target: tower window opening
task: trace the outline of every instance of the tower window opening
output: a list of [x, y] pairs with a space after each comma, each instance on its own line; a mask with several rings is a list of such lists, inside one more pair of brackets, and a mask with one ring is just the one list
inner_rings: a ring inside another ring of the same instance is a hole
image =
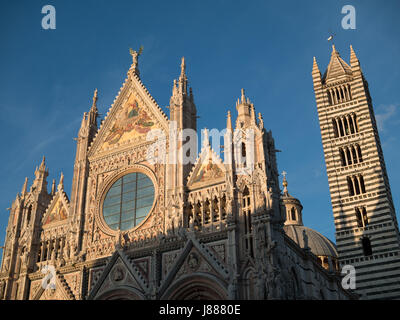
[[361, 193], [360, 188], [360, 186], [357, 178], [352, 179], [354, 180], [355, 190], [355, 194], [359, 194]]
[[355, 163], [359, 162], [357, 160], [357, 155], [356, 150], [354, 146], [351, 146], [351, 150], [354, 162]]
[[339, 126], [339, 136], [344, 136], [345, 134], [344, 132], [342, 119], [339, 118], [339, 122], [338, 120]]
[[327, 89], [328, 103], [330, 105], [334, 104], [333, 103], [330, 91], [328, 90]]
[[359, 176], [360, 182], [361, 193], [365, 193], [366, 192], [365, 187], [364, 180], [362, 175]]
[[347, 164], [345, 159], [345, 155], [343, 150], [341, 147], [339, 150], [341, 162], [342, 166], [346, 166]]
[[349, 119], [350, 130], [351, 134], [357, 133], [356, 132], [356, 131], [354, 127], [353, 120], [352, 122], [351, 117], [347, 118]]
[[291, 218], [294, 222], [296, 219], [296, 214], [295, 209], [293, 206], [291, 209]]
[[365, 256], [371, 256], [372, 254], [372, 248], [370, 239], [366, 237], [362, 238], [362, 243], [363, 251]]
[[355, 209], [357, 222], [358, 227], [363, 227], [362, 218], [361, 213], [359, 208], [357, 208]]
[[348, 187], [349, 191], [349, 195], [352, 196], [354, 195], [354, 187], [352, 181], [353, 180], [349, 177], [347, 177]]
[[364, 226], [366, 226], [370, 223], [369, 222], [366, 209], [364, 206], [362, 209], [362, 217]]
[[358, 227], [366, 227], [369, 223], [367, 212], [365, 207], [355, 208], [357, 223]]
[[359, 160], [359, 162], [362, 162], [363, 160], [361, 152], [361, 149], [359, 145], [357, 145], [356, 149], [357, 147], [357, 152]]
[[352, 160], [349, 148], [346, 148], [347, 162], [348, 165], [351, 165], [352, 164]]
[[336, 119], [332, 119], [333, 127], [334, 131], [334, 135], [336, 138], [339, 137], [339, 133], [338, 124], [337, 125]]
[[345, 135], [347, 135], [351, 134], [351, 132], [349, 126], [348, 117], [346, 116], [344, 116], [343, 119], [345, 131]]

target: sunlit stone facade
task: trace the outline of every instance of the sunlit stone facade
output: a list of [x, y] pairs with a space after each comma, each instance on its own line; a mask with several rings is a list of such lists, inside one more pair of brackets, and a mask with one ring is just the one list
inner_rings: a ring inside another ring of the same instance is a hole
[[[198, 155], [189, 163], [181, 163], [185, 155], [184, 143], [170, 132], [181, 133], [188, 129], [197, 132], [197, 113], [192, 90], [188, 85], [185, 62], [183, 58], [179, 79], [174, 81], [168, 117], [157, 104], [140, 79], [137, 53], [132, 51], [133, 61], [126, 79], [108, 113], [98, 126], [97, 89], [90, 110], [84, 114], [76, 142], [76, 156], [70, 196], [64, 191], [64, 176], [47, 191], [48, 169], [44, 159], [35, 172], [35, 179], [29, 188], [27, 179], [11, 206], [0, 276], [0, 299], [300, 299], [347, 299], [357, 297], [342, 288], [337, 266], [334, 245], [311, 232], [301, 232], [301, 240], [286, 235], [284, 225], [292, 207], [300, 209], [300, 202], [291, 198], [280, 190], [274, 140], [271, 132], [265, 129], [261, 114], [256, 115], [255, 108], [243, 91], [236, 103], [236, 121], [228, 114], [224, 133], [223, 160], [211, 147], [207, 129]], [[334, 249], [322, 252], [327, 264], [313, 248], [319, 248], [318, 241]], [[165, 149], [154, 149], [154, 139], [165, 143]], [[302, 226], [300, 212], [295, 219]]]

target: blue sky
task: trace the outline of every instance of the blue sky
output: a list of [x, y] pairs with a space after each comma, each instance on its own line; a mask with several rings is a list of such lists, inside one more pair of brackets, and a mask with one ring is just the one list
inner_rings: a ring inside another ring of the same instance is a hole
[[[193, 90], [199, 116], [198, 128], [224, 128], [228, 109], [236, 117], [235, 102], [242, 86], [258, 111], [263, 114], [265, 126], [273, 132], [277, 149], [282, 150], [278, 155], [278, 169], [288, 171], [289, 192], [300, 199], [304, 207], [303, 222], [334, 240], [334, 227], [328, 186], [311, 75], [312, 59], [315, 55], [323, 73], [330, 59], [331, 44], [326, 40], [330, 33], [335, 33], [335, 45], [344, 60], [349, 61], [349, 44], [353, 45], [368, 81], [378, 121], [383, 149], [396, 208], [400, 211], [400, 133], [398, 129], [400, 122], [400, 67], [399, 14], [400, 2], [396, 1], [233, 1], [53, 1], [18, 1], [2, 0], [0, 6], [0, 127], [2, 156], [0, 160], [0, 243], [4, 239], [8, 216], [7, 208], [21, 189], [26, 175], [32, 183], [35, 168], [45, 154], [50, 171], [49, 182], [64, 172], [66, 192], [70, 193], [75, 152], [75, 140], [83, 112], [89, 110], [94, 89], [99, 89], [98, 111], [105, 115], [121, 87], [131, 62], [129, 48], [145, 47], [140, 62], [141, 77], [150, 92], [167, 114], [173, 79], [179, 76], [181, 56], [185, 56], [188, 76]], [[51, 3], [56, 9], [56, 30], [41, 29], [41, 7]], [[356, 8], [356, 30], [341, 29], [341, 9], [348, 3]]]

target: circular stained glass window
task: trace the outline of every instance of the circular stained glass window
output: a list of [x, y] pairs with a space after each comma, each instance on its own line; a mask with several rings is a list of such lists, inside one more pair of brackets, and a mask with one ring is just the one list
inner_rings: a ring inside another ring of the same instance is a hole
[[134, 172], [126, 175], [117, 180], [108, 191], [103, 203], [103, 216], [105, 221], [110, 228], [114, 230], [119, 230], [123, 231], [128, 230], [138, 225], [143, 221], [150, 211], [153, 205], [155, 194], [154, 185], [150, 178], [146, 175], [138, 172]]

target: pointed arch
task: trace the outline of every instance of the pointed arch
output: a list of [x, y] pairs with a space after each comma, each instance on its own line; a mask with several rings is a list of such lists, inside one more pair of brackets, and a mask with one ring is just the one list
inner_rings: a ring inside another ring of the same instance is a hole
[[187, 275], [182, 277], [176, 282], [171, 285], [163, 295], [160, 299], [164, 300], [227, 300], [227, 292], [224, 285], [221, 280], [214, 276], [210, 274], [199, 273], [194, 275]]

